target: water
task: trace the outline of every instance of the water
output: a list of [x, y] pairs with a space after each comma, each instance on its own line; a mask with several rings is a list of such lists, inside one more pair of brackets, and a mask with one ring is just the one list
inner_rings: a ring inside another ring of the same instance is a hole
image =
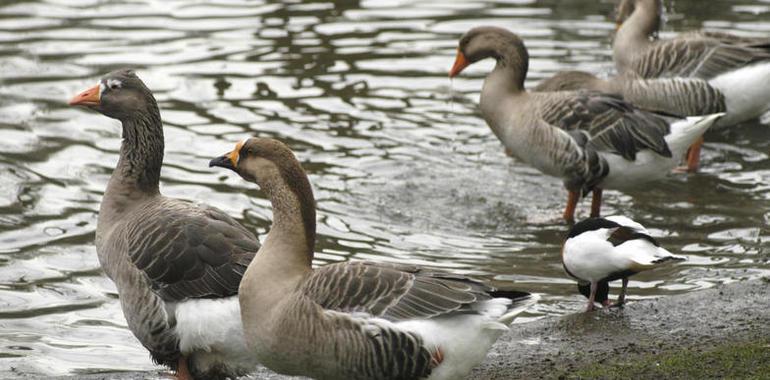
[[[236, 141], [251, 135], [278, 137], [291, 145], [311, 176], [319, 206], [317, 264], [357, 259], [407, 262], [439, 268], [538, 293], [544, 298], [530, 316], [558, 315], [580, 311], [584, 303], [561, 268], [559, 250], [566, 228], [558, 219], [566, 197], [560, 183], [508, 158], [479, 115], [477, 104], [481, 80], [493, 63], [477, 63], [452, 82], [447, 77], [459, 36], [473, 25], [494, 24], [509, 28], [524, 37], [532, 57], [528, 85], [563, 68], [609, 72], [612, 2], [595, 0], [467, 2], [379, 1], [259, 3], [233, 0], [203, 2], [146, 0], [126, 2], [53, 0], [45, 1], [3, 1], [0, 12], [0, 378], [30, 374], [71, 374], [155, 368], [125, 326], [113, 286], [99, 268], [93, 244], [99, 201], [117, 157], [120, 140], [118, 122], [92, 112], [68, 107], [65, 101], [115, 67], [133, 66], [158, 97], [165, 125], [166, 155], [161, 188], [166, 195], [205, 201], [223, 209], [262, 234], [269, 228], [270, 208], [257, 190], [231, 173], [207, 168], [207, 160], [230, 149]], [[632, 298], [656, 297], [692, 291], [722, 283], [770, 275], [770, 127], [752, 124], [708, 136], [701, 174], [675, 177], [632, 193], [606, 192], [605, 212], [625, 214], [646, 224], [667, 248], [690, 257], [686, 264], [634, 278], [630, 285]], [[711, 1], [677, 0], [667, 30], [682, 30], [704, 26], [729, 31], [770, 33], [770, 0]], [[578, 217], [587, 216], [588, 203], [581, 203]]]

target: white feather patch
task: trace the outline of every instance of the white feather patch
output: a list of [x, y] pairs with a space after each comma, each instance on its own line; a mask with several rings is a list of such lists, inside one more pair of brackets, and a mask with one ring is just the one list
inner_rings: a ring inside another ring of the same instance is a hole
[[176, 304], [175, 316], [177, 321], [176, 330], [180, 340], [180, 351], [184, 354], [197, 356], [192, 359], [198, 361], [200, 365], [215, 365], [219, 362], [224, 363], [231, 367], [247, 368], [253, 370], [256, 366], [257, 362], [246, 343], [241, 322], [240, 307], [237, 295], [222, 299], [203, 299], [187, 300]]
[[688, 147], [700, 137], [712, 125], [724, 114], [718, 113], [704, 116], [691, 117], [675, 122], [670, 125], [671, 132], [665, 136], [665, 140], [672, 154], [672, 157], [665, 157], [646, 149], [638, 152], [634, 161], [627, 160], [616, 154], [600, 151], [600, 155], [606, 159], [610, 167], [610, 174], [600, 183], [603, 188], [623, 190], [635, 188], [644, 183], [665, 177], [677, 165]]
[[757, 118], [765, 111], [770, 109], [770, 72], [770, 62], [761, 62], [725, 73], [712, 79], [709, 83], [724, 93], [727, 109], [727, 115], [716, 124], [720, 127], [732, 125]]

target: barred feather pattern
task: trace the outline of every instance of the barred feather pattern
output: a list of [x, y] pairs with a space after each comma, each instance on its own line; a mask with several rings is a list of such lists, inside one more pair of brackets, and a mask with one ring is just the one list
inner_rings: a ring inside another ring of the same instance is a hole
[[671, 153], [664, 139], [665, 135], [669, 133], [669, 126], [666, 120], [654, 114], [640, 110], [623, 101], [620, 97], [588, 91], [553, 93], [547, 96], [531, 95], [538, 96], [538, 111], [541, 118], [548, 123], [566, 131], [575, 130], [585, 131], [589, 136], [589, 144], [597, 150], [617, 154], [628, 160], [633, 161], [640, 150], [649, 149], [662, 156], [671, 157]]
[[677, 39], [657, 41], [631, 60], [629, 65], [626, 69], [635, 73], [644, 78], [673, 77], [690, 77], [706, 79], [711, 79], [723, 73], [743, 67], [756, 62], [770, 60], [770, 49], [739, 45], [724, 44], [717, 39]]
[[638, 107], [649, 111], [660, 112], [680, 117], [705, 115], [723, 112], [727, 110], [724, 94], [704, 80], [692, 78], [663, 78], [661, 79], [630, 79], [621, 81], [616, 85], [622, 88], [620, 92], [626, 100]]
[[346, 263], [329, 265], [316, 269], [311, 277], [307, 279], [302, 288], [304, 294], [327, 309], [349, 312], [360, 312], [392, 321], [408, 320], [414, 318], [430, 318], [458, 311], [471, 312], [473, 303], [490, 299], [488, 292], [494, 289], [475, 281], [446, 273], [429, 271], [415, 266], [361, 262]]
[[[276, 312], [283, 316], [273, 328], [272, 336], [282, 337], [278, 342], [261, 341], [263, 363], [280, 372], [290, 374], [296, 367], [304, 369], [303, 375], [321, 379], [416, 379], [428, 377], [440, 361], [435, 347], [426, 344], [421, 336], [398, 325], [399, 322], [478, 314], [478, 303], [490, 300], [495, 289], [459, 275], [423, 269], [416, 266], [367, 262], [346, 262], [317, 268], [300, 286], [298, 293]], [[287, 350], [287, 347], [312, 348]]]
[[641, 109], [680, 117], [704, 115], [727, 111], [724, 94], [704, 80], [695, 78], [663, 78], [645, 79], [631, 73], [606, 79], [601, 79], [589, 73], [580, 71], [562, 71], [540, 83], [532, 89], [539, 92], [572, 91], [587, 90], [620, 95], [626, 101]]
[[[416, 379], [428, 377], [433, 369], [431, 362], [432, 353], [428, 349], [419, 335], [396, 328], [383, 319], [379, 321], [364, 317], [360, 318], [347, 313], [328, 310], [307, 297], [296, 297], [284, 308], [288, 311], [275, 327], [276, 336], [281, 337], [274, 348], [267, 347], [268, 354], [262, 358], [264, 363], [280, 373], [293, 374], [296, 367], [304, 369], [303, 375], [319, 379], [368, 379], [379, 380]], [[284, 347], [300, 347], [309, 349], [287, 351]], [[283, 368], [283, 363], [290, 363], [289, 367]]]

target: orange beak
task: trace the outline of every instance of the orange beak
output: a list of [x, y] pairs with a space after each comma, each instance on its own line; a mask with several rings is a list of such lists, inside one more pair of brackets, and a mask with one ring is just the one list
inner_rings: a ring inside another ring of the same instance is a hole
[[100, 85], [99, 84], [87, 89], [70, 99], [69, 104], [71, 106], [81, 105], [82, 106], [98, 106], [100, 103]]
[[452, 78], [460, 74], [461, 71], [467, 67], [470, 63], [466, 58], [464, 54], [458, 49], [456, 58], [453, 66], [449, 72], [449, 77]]

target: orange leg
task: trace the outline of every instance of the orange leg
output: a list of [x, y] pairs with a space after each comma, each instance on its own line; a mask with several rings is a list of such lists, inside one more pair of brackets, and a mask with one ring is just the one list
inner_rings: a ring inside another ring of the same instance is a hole
[[591, 213], [590, 216], [593, 217], [600, 217], [601, 204], [602, 194], [603, 190], [600, 188], [594, 188], [592, 195]]
[[688, 151], [687, 156], [687, 171], [691, 172], [695, 172], [698, 170], [699, 166], [701, 148], [704, 142], [704, 138], [701, 136], [697, 141], [692, 144]]
[[176, 374], [176, 380], [194, 380], [189, 370], [187, 363], [187, 356], [179, 356]]
[[574, 223], [574, 216], [576, 207], [579, 199], [579, 195], [577, 192], [569, 191], [568, 196], [567, 205], [563, 214], [563, 217], [566, 222], [571, 224]]

